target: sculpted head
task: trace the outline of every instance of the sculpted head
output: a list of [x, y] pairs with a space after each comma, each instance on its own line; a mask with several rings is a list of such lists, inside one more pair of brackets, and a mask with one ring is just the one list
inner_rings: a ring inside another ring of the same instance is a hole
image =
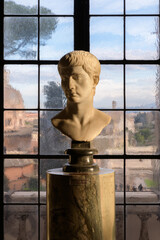
[[99, 81], [100, 69], [101, 71], [100, 63], [96, 57], [90, 53], [85, 51], [74, 51], [69, 53], [68, 53], [61, 58], [58, 65], [58, 70], [61, 77], [61, 82], [62, 88], [67, 98], [67, 102], [66, 106], [62, 111], [52, 118], [52, 124], [64, 134], [76, 141], [90, 141], [94, 139], [110, 121], [111, 118], [105, 113], [94, 108], [93, 103], [93, 98], [95, 94], [95, 88]]
[[[68, 100], [72, 100], [69, 97], [70, 93], [76, 94], [75, 89], [74, 90], [75, 87], [80, 94], [83, 90], [84, 95], [90, 94], [94, 96], [95, 92], [95, 88], [99, 81], [100, 69], [101, 71], [100, 63], [96, 57], [92, 54], [88, 52], [84, 51], [75, 51], [68, 53], [61, 58], [58, 64], [58, 70], [61, 77], [62, 81], [61, 80], [62, 87]], [[88, 88], [88, 93], [87, 91]]]

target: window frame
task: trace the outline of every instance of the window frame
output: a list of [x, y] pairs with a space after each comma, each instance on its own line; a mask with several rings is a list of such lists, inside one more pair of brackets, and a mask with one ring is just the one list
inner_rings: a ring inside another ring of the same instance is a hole
[[[119, 159], [123, 161], [123, 171], [124, 203], [116, 203], [117, 206], [123, 206], [124, 222], [124, 240], [126, 240], [126, 222], [127, 206], [134, 205], [142, 205], [146, 206], [153, 205], [159, 206], [160, 203], [127, 203], [126, 198], [126, 161], [130, 161], [132, 159], [160, 159], [160, 155], [132, 155], [126, 154], [126, 136], [125, 132], [126, 126], [126, 112], [135, 110], [126, 108], [126, 65], [145, 64], [143, 65], [151, 64], [149, 65], [155, 64], [160, 65], [160, 58], [156, 60], [127, 60], [125, 56], [126, 50], [126, 17], [151, 16], [155, 16], [159, 17], [159, 27], [160, 25], [160, 14], [126, 14], [125, 0], [123, 0], [124, 6], [124, 12], [121, 14], [89, 14], [89, 0], [80, 1], [74, 0], [74, 11], [73, 15], [57, 15], [55, 16], [69, 17], [73, 17], [74, 21], [74, 50], [83, 50], [90, 51], [90, 33], [89, 29], [90, 23], [90, 17], [103, 17], [108, 16], [112, 17], [119, 16], [123, 17], [123, 36], [124, 34], [123, 47], [124, 59], [120, 60], [99, 60], [102, 65], [106, 64], [119, 65], [123, 65], [123, 94], [124, 108], [120, 109], [99, 109], [105, 111], [123, 111], [124, 123], [123, 122], [124, 134], [123, 136], [124, 140], [124, 154], [120, 155], [95, 155], [94, 159]], [[1, 34], [0, 39], [0, 53], [1, 62], [0, 66], [1, 70], [0, 93], [1, 98], [0, 105], [0, 139], [3, 144], [4, 139], [3, 134], [4, 121], [3, 123], [4, 111], [4, 99], [3, 80], [3, 66], [6, 64], [38, 64], [38, 108], [36, 109], [38, 112], [38, 154], [28, 154], [30, 155], [22, 154], [18, 155], [10, 154], [5, 154], [3, 151], [3, 145], [0, 149], [0, 156], [2, 160], [1, 173], [1, 179], [3, 183], [3, 179], [4, 159], [7, 158], [15, 159], [17, 158], [21, 159], [26, 158], [31, 159], [38, 159], [38, 203], [34, 203], [38, 208], [38, 239], [40, 239], [40, 207], [46, 204], [41, 203], [40, 196], [40, 163], [41, 159], [68, 159], [68, 155], [44, 155], [40, 154], [40, 113], [43, 109], [40, 108], [40, 66], [43, 65], [57, 64], [59, 62], [56, 60], [39, 60], [39, 38], [40, 40], [39, 31], [39, 26], [38, 28], [38, 60], [4, 60], [3, 47], [3, 34]], [[4, 5], [4, 1], [2, 1], [0, 11], [1, 14], [0, 21], [2, 28], [2, 33], [4, 30], [4, 16], [13, 16], [11, 15], [4, 15], [3, 11]], [[38, 17], [38, 27], [39, 25], [40, 17], [46, 16], [49, 17], [49, 15], [40, 15], [39, 8], [40, 4], [40, 0], [38, 0], [38, 15], [33, 15], [35, 17]], [[6, 205], [21, 205], [18, 203], [3, 203], [3, 194], [1, 194], [1, 204], [2, 208]], [[156, 109], [138, 109], [138, 111], [152, 111], [156, 112], [160, 110]], [[4, 232], [3, 224], [2, 226], [2, 232]], [[33, 111], [35, 109], [26, 109]], [[18, 15], [23, 17], [26, 15]], [[62, 110], [60, 109], [53, 109], [55, 110]], [[3, 185], [2, 187], [2, 193], [3, 191]], [[9, 110], [14, 110], [12, 109], [6, 109]], [[47, 109], [51, 111], [52, 109]], [[30, 18], [32, 15], [29, 15]], [[13, 15], [14, 17], [17, 15]]]

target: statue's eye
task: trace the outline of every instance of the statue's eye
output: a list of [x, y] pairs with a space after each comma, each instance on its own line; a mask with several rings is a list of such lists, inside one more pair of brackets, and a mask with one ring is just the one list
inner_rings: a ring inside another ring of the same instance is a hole
[[78, 76], [75, 74], [73, 74], [72, 77], [75, 81], [76, 80], [78, 79]]
[[77, 80], [81, 80], [81, 75], [77, 74], [74, 74], [73, 76], [73, 80], [74, 78], [77, 82]]

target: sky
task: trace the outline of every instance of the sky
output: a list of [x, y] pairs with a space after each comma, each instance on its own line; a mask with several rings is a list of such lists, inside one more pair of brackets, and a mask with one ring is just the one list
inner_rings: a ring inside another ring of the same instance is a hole
[[[123, 12], [123, 0], [90, 0], [90, 14], [106, 14], [104, 13], [113, 14], [122, 14]], [[130, 14], [133, 13], [158, 13], [158, 4], [159, 0], [126, 0], [126, 13]], [[47, 7], [52, 10], [55, 14], [73, 14], [73, 0], [57, 0], [59, 1], [54, 0], [50, 1], [51, 0], [40, 0], [40, 5], [46, 7]], [[38, 1], [36, 0], [14, 0], [15, 3], [20, 4], [27, 6], [32, 6], [36, 5]], [[8, 1], [10, 0], [6, 0], [4, 1]]]
[[[90, 51], [100, 59], [123, 59], [123, 17], [91, 17], [90, 22]], [[126, 17], [126, 59], [157, 59], [157, 49], [156, 45], [157, 41], [156, 26], [156, 17]], [[126, 102], [128, 107], [143, 106], [154, 104], [155, 100], [155, 85], [157, 66], [137, 66], [127, 66], [126, 71]], [[113, 100], [117, 100], [117, 108], [123, 108], [123, 70], [122, 66], [102, 66], [101, 79], [97, 87], [95, 99], [94, 103], [97, 108], [111, 108]], [[71, 16], [70, 18], [58, 18], [58, 24], [56, 30], [51, 37], [46, 43], [46, 45], [40, 47], [40, 58], [43, 60], [59, 60], [65, 53], [73, 50], [73, 20]], [[10, 71], [10, 82], [13, 87], [21, 91], [26, 107], [33, 107], [37, 106], [37, 93], [38, 89], [37, 74], [37, 70], [35, 66], [27, 67], [21, 66], [20, 68], [12, 66], [7, 66]], [[92, 0], [90, 3], [90, 14], [99, 14], [108, 13], [112, 14], [123, 13], [123, 1], [117, 0]], [[126, 0], [126, 11], [128, 14], [135, 13], [157, 13], [158, 9], [157, 0]], [[73, 14], [73, 0], [66, 0], [52, 1], [41, 0], [42, 5], [51, 9], [56, 14]], [[60, 83], [60, 78], [57, 71], [54, 67], [50, 68], [46, 67], [46, 71], [42, 71], [41, 84], [41, 99], [43, 103], [45, 99], [42, 90], [44, 84], [51, 80]], [[36, 0], [15, 0], [15, 3], [32, 6], [36, 4]], [[16, 54], [9, 57], [8, 59], [25, 59]], [[36, 50], [38, 46], [29, 46]], [[42, 102], [40, 106], [44, 106]]]
[[[90, 0], [90, 13], [93, 14], [106, 14], [104, 13], [113, 14], [122, 14], [123, 12], [123, 0]], [[126, 12], [127, 14], [136, 13], [158, 13], [158, 4], [159, 0], [126, 0]]]

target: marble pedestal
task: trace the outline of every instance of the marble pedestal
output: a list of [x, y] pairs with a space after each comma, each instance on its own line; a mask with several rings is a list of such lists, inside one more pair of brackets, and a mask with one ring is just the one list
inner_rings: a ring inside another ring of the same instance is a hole
[[65, 172], [61, 169], [53, 169], [48, 171], [47, 172], [47, 240], [115, 240], [115, 194], [114, 171], [107, 169], [100, 169], [99, 172]]

